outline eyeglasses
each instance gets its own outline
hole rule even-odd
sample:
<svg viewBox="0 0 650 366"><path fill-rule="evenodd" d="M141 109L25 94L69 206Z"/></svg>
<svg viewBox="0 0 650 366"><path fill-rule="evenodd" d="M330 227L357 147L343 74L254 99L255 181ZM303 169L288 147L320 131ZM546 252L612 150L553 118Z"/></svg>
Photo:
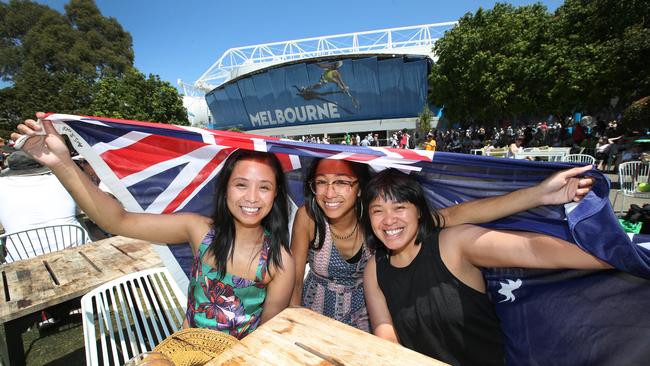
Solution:
<svg viewBox="0 0 650 366"><path fill-rule="evenodd" d="M319 195L325 194L327 191L329 186L331 185L335 193L341 195L347 194L351 191L352 187L358 183L358 181L342 180L335 180L331 182L327 182L326 180L316 180L308 182L313 193Z"/></svg>

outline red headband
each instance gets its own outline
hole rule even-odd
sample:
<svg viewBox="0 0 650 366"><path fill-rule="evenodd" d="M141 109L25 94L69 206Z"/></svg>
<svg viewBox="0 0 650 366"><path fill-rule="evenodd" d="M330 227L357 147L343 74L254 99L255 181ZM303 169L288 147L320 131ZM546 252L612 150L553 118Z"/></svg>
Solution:
<svg viewBox="0 0 650 366"><path fill-rule="evenodd" d="M352 177L357 177L352 168L350 163L346 161L340 160L328 159L324 159L319 162L315 175L329 174L346 175Z"/></svg>

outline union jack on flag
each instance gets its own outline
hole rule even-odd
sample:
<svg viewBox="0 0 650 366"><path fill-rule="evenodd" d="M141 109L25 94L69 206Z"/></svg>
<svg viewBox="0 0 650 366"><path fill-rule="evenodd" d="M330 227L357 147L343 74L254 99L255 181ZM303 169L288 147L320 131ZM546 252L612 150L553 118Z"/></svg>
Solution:
<svg viewBox="0 0 650 366"><path fill-rule="evenodd" d="M340 159L369 164L376 170L394 168L414 174L425 190L431 207L441 208L469 200L502 194L539 183L552 173L573 166L567 163L534 162L451 153L339 145L313 144L250 134L106 118L51 114L46 118L53 121L57 130L69 137L75 149L86 158L101 179L129 211L159 213L190 211L210 216L212 212L214 179L227 155L237 148L277 153L286 172L290 196L297 207L303 204L302 181L312 158ZM591 192L578 204L540 207L493 222L485 226L499 229L531 231L556 236L573 243L617 268L605 271L484 269L488 295L493 301L506 338L507 364L572 365L647 364L650 356L650 238L642 236L628 237L620 226L609 202L609 180L595 169L590 173L596 180ZM191 257L188 247L170 246L180 265L169 256L167 246L159 250L168 266L189 270ZM181 271L177 269L176 278L182 285L187 283Z"/></svg>

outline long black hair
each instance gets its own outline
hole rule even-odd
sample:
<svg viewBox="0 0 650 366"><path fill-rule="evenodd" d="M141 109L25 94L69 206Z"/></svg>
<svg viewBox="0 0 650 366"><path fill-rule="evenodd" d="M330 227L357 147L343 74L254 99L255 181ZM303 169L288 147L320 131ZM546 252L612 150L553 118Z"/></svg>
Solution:
<svg viewBox="0 0 650 366"><path fill-rule="evenodd" d="M216 267L222 279L225 273L227 261L233 254L236 233L233 215L227 207L227 199L228 183L237 162L244 160L253 160L266 162L274 171L276 183L276 195L270 212L261 221L262 228L269 233L270 245L268 256L267 267L272 263L278 267L282 268L282 260L281 251L282 247L290 253L289 243L288 224L289 214L288 210L287 191L285 177L280 163L274 154L240 149L232 153L226 160L216 179L215 198L215 209L212 217L214 224L214 236L208 250L212 253L215 259Z"/></svg>
<svg viewBox="0 0 650 366"><path fill-rule="evenodd" d="M305 207L308 215L315 223L314 239L310 242L310 246L314 249L318 250L322 247L325 239L326 231L326 222L327 218L320 207L316 202L315 195L312 191L310 186L310 182L314 181L318 165L322 159L314 159L309 168L304 184ZM367 164L345 161L350 165L358 180L357 186L362 191L370 179L370 170ZM355 204L355 211L357 215L361 215L364 209L362 200L357 198Z"/></svg>
<svg viewBox="0 0 650 366"><path fill-rule="evenodd" d="M442 227L443 223L442 217L436 210L429 207L423 189L419 183L415 178L408 174L403 173L395 169L387 169L375 175L369 182L362 193L362 201L367 208L371 202L378 197L388 201L399 203L408 202L412 203L417 208L419 216L418 223L418 229L415 243L418 245L427 238L432 236L438 228ZM386 250L384 245L377 237L371 228L370 213L363 215L362 222L366 238L366 242L370 249L375 250Z"/></svg>

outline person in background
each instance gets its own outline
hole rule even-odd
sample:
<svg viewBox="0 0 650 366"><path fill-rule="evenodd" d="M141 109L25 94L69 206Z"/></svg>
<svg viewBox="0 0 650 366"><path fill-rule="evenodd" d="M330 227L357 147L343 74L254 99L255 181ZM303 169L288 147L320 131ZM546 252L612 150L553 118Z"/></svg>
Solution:
<svg viewBox="0 0 650 366"><path fill-rule="evenodd" d="M595 157L598 170L604 170L607 165L611 148L611 142L605 137L600 137L596 145L595 152Z"/></svg>
<svg viewBox="0 0 650 366"><path fill-rule="evenodd" d="M432 134L428 134L427 136L427 140L425 144L425 150L428 151L435 151L436 149L436 140L435 140L433 135Z"/></svg>
<svg viewBox="0 0 650 366"><path fill-rule="evenodd" d="M405 149L407 149L409 145L409 141L410 137L406 128L404 128L401 132L400 143L399 141L400 147L400 148Z"/></svg>
<svg viewBox="0 0 650 366"><path fill-rule="evenodd" d="M399 146L399 140L398 135L397 133L393 133L391 136L390 141L390 147L393 148L398 148Z"/></svg>
<svg viewBox="0 0 650 366"><path fill-rule="evenodd" d="M523 135L518 135L514 141L509 146L508 153L507 151L506 158L515 158L517 153L519 153L523 151L523 145L525 138Z"/></svg>
<svg viewBox="0 0 650 366"><path fill-rule="evenodd" d="M379 136L376 132L373 136L373 139L372 146L379 147L380 145Z"/></svg>
<svg viewBox="0 0 650 366"><path fill-rule="evenodd" d="M370 143L368 139L368 136L363 136L365 137L361 140L360 145L361 146L366 147L370 146Z"/></svg>
<svg viewBox="0 0 650 366"><path fill-rule="evenodd" d="M10 234L55 225L81 225L76 217L76 205L69 193L49 169L33 159L23 151L15 151L8 157L8 169L3 170L0 174L0 223L4 228L6 234ZM11 262L12 258L27 257L32 257L42 254L43 250L41 246L25 246L24 249L11 247L5 248L7 252L6 261ZM76 239L69 238L62 238L62 246L67 247L79 244ZM48 238L44 232L33 233L35 241L48 242Z"/></svg>

